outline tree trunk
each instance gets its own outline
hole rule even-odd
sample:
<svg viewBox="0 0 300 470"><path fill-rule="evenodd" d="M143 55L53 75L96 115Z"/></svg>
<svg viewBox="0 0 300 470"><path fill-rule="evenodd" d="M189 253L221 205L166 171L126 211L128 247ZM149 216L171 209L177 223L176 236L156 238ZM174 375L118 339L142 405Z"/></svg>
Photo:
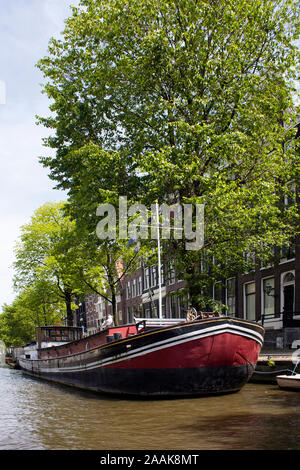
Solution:
<svg viewBox="0 0 300 470"><path fill-rule="evenodd" d="M201 285L200 275L201 277L200 262L200 258L199 253L186 253L182 253L183 266L183 270L182 277L185 277L187 284L187 289L188 293L189 301L192 307L199 311L203 309L203 300L201 292L201 288L205 287Z"/></svg>
<svg viewBox="0 0 300 470"><path fill-rule="evenodd" d="M65 292L65 300L67 315L67 326L73 326L73 312L71 307L72 301L72 295L69 291Z"/></svg>
<svg viewBox="0 0 300 470"><path fill-rule="evenodd" d="M111 302L112 306L112 312L114 321L114 325L117 326L118 326L118 315L117 308L116 295L114 290L112 293L112 298Z"/></svg>

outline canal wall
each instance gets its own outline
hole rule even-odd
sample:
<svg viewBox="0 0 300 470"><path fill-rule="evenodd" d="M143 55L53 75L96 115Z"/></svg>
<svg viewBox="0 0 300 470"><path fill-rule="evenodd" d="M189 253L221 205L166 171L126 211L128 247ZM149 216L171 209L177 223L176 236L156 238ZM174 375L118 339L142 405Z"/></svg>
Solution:
<svg viewBox="0 0 300 470"><path fill-rule="evenodd" d="M262 383L277 384L276 377L277 375L284 374L290 375L293 371L300 374L300 361L296 366L294 357L295 351L299 351L300 356L300 350L283 350L277 351L279 350L263 350L259 356L256 368L249 382L256 383Z"/></svg>
<svg viewBox="0 0 300 470"><path fill-rule="evenodd" d="M265 333L263 350L282 349L287 350L291 349L292 346L295 341L300 341L300 328L294 328L296 327L290 328L286 327L286 328L279 330L266 330Z"/></svg>

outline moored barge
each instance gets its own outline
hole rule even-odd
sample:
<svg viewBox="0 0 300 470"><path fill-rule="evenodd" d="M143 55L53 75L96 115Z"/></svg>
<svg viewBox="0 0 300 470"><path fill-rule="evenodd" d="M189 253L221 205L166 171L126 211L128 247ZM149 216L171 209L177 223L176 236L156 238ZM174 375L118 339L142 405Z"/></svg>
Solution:
<svg viewBox="0 0 300 470"><path fill-rule="evenodd" d="M93 335L69 341L67 334L68 327L46 327L38 328L38 341L35 356L19 358L19 365L23 371L31 376L92 391L128 396L155 397L207 395L239 391L250 378L255 368L263 342L264 330L262 326L254 322L212 314L201 314L193 321L168 319L148 322L144 319L136 323L107 328ZM55 345L52 340L50 348L47 336L53 331L68 341Z"/></svg>

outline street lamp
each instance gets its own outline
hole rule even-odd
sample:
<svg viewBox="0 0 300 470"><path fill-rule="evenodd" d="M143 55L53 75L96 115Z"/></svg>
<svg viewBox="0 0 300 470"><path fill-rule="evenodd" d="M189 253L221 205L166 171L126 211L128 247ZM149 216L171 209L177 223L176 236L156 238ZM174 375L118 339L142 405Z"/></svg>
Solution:
<svg viewBox="0 0 300 470"><path fill-rule="evenodd" d="M266 285L264 289L264 292L269 296L275 297L275 294L270 293L275 289L270 285Z"/></svg>

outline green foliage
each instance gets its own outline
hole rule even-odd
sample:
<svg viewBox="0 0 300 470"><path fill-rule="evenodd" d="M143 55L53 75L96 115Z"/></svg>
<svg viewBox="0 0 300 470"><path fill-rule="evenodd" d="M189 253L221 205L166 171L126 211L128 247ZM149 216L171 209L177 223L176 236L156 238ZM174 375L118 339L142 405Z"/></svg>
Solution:
<svg viewBox="0 0 300 470"><path fill-rule="evenodd" d="M104 201L115 205L119 195L127 195L129 204L136 201L150 205L156 198L161 202L205 203L205 253L185 252L184 243L171 242L168 253L172 258L176 252L178 270L188 282L189 293L197 305L201 300L199 291L216 277L245 269L244 252L255 252L258 259L267 258L275 245L286 243L299 231L299 214L295 203L286 211L280 205L282 194L291 194L291 182L299 182L299 145L294 139L296 132L294 127L299 111L294 102L296 77L299 72L299 51L295 44L299 34L299 4L297 0L210 1L162 0L84 0L67 21L62 40L51 39L48 56L38 62L46 80L44 91L52 101L50 118L40 118L38 122L55 132L44 143L55 151L55 157L44 157L41 161L49 170L58 187L68 190L71 213L90 236L96 225L96 206ZM103 257L114 251L116 257L124 252L124 245L108 245L96 242ZM199 272L199 265L204 255L210 267L210 278Z"/></svg>
<svg viewBox="0 0 300 470"><path fill-rule="evenodd" d="M31 322L28 321L27 315L27 311L16 311L12 306L4 305L3 312L0 316L0 336L1 340L5 342L6 346L16 346L24 344L33 341L34 337L34 328Z"/></svg>
<svg viewBox="0 0 300 470"><path fill-rule="evenodd" d="M29 312L25 308L19 307L19 308L12 304L11 306L7 305L3 305L3 312L0 316L0 339L5 342L6 346L16 346L20 345L25 344L34 340L35 334L34 324L28 315Z"/></svg>
<svg viewBox="0 0 300 470"><path fill-rule="evenodd" d="M119 282L124 270L134 270L137 260L137 256L132 249L124 251L125 241L121 243L104 241L102 247L98 246L96 234L89 223L83 223L79 216L77 220L70 217L71 208L69 203L64 202L58 203L46 203L35 212L29 223L21 227L21 235L15 251L16 259L14 265L16 272L14 281L16 289L20 292L31 292L31 299L35 294L35 302L45 309L48 297L52 310L54 305L59 305L61 319L65 317L71 326L73 319L73 312L75 295L79 298L91 292L99 294L112 304L114 313L116 313L116 296L119 291ZM116 261L122 257L125 267L119 270ZM91 215L92 220L95 215Z"/></svg>
<svg viewBox="0 0 300 470"><path fill-rule="evenodd" d="M34 340L35 323L32 317L32 311L26 307L26 303L23 304L22 300L17 299L10 305L3 305L3 312L0 316L0 338L9 346L17 346Z"/></svg>
<svg viewBox="0 0 300 470"><path fill-rule="evenodd" d="M0 316L0 338L9 346L17 346L35 340L35 327L55 324L61 322L65 307L63 302L57 298L56 286L43 278L28 286L24 287L11 305L4 305L2 314Z"/></svg>
<svg viewBox="0 0 300 470"><path fill-rule="evenodd" d="M25 289L35 288L37 296L49 295L56 303L61 305L62 315L66 316L70 324L72 324L72 296L81 294L83 287L80 283L78 275L80 260L77 254L80 240L75 223L65 215L65 202L59 203L46 203L35 212L30 222L22 227L20 239L15 251L16 259L14 266L16 271L15 286L21 292Z"/></svg>

